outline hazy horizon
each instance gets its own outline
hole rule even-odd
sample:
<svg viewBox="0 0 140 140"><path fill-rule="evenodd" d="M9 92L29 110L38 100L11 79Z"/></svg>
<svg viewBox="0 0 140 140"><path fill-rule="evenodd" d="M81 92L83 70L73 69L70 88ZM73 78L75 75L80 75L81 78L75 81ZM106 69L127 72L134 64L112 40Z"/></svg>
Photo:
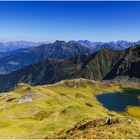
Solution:
<svg viewBox="0 0 140 140"><path fill-rule="evenodd" d="M94 43L95 42L100 42L104 43L109 42L114 42L123 41L132 42L136 42L140 41L140 39L138 40L133 41L129 40L131 41L127 40L122 40L124 39L118 40L111 40L105 41L99 40L101 41L97 40L99 41L95 40L82 39L78 40L64 40L60 39L60 40L57 39L52 41L48 40L30 40L26 39L28 40L24 39L15 40L9 39L4 39L0 38L0 42L4 42L2 43L6 42L4 43L9 42L23 42L21 41L26 42L37 42L35 43L44 42L53 43L57 41L63 41L67 42L74 41L89 41Z"/></svg>
<svg viewBox="0 0 140 140"><path fill-rule="evenodd" d="M74 41L89 41L94 43L95 42L100 42L104 43L109 42L114 42L123 41L132 42L136 42L140 41L140 39L135 41L130 41L132 40L128 41L130 40L122 40L124 39L120 40L112 40L104 41L100 40L102 41L92 40L85 39L75 40L60 40L62 39L58 40L58 39L52 41L46 40L27 40L21 39L17 40L7 39L0 39L0 42L6 43L7 42L23 42L21 41L26 42L37 42L35 43L44 42L53 43L57 41L63 41L67 42Z"/></svg>

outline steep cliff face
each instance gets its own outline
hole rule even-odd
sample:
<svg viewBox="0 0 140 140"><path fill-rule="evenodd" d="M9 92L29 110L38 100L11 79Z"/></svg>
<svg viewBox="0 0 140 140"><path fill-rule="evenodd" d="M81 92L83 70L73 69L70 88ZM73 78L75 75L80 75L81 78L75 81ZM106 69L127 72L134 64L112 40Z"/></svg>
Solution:
<svg viewBox="0 0 140 140"><path fill-rule="evenodd" d="M138 45L134 47L131 47L125 50L123 57L121 59L120 58L118 62L108 74L105 78L106 79L110 79L114 78L118 76L129 76L130 78L133 77L140 78L140 69L139 71L140 67L140 46Z"/></svg>

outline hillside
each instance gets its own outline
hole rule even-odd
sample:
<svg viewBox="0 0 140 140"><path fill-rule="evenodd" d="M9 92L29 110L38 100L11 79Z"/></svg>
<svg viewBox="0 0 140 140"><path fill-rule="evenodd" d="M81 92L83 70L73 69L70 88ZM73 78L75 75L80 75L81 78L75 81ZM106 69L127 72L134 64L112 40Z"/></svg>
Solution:
<svg viewBox="0 0 140 140"><path fill-rule="evenodd" d="M139 127L139 121L130 117L121 117L123 116L115 117L113 115L112 120L112 121L110 125L105 124L105 121L109 118L105 117L99 117L95 119L86 119L76 124L73 128L69 129L67 129L51 134L46 137L48 139L81 139L123 139L123 138L127 139L140 138L139 133L140 132Z"/></svg>
<svg viewBox="0 0 140 140"><path fill-rule="evenodd" d="M6 74L17 70L23 68L27 66L49 58L58 59L65 59L78 56L81 55L88 55L101 50L101 49L106 48L114 50L123 50L131 46L136 46L134 45L140 44L140 42L129 42L121 40L116 42L92 42L87 40L71 41L67 42L58 40L53 43L41 42L36 43L32 42L19 41L15 42L0 43L0 57L3 57L1 58L0 59L0 74Z"/></svg>
<svg viewBox="0 0 140 140"><path fill-rule="evenodd" d="M138 45L139 46L131 47L127 49L126 50L124 54L124 57L121 58L116 65L105 78L106 79L110 78L108 77L113 78L117 76L123 76L121 75L125 76L136 77L140 79L140 70L139 72L140 64L140 46Z"/></svg>
<svg viewBox="0 0 140 140"><path fill-rule="evenodd" d="M26 49L22 51L17 52L7 56L0 59L0 73L2 74L6 74L15 71L31 64L33 64L46 59L48 58L52 58L63 59L74 57L79 55L83 55L83 54L87 55L92 53L92 51L91 49L77 43L69 43L62 41L55 41L57 42L47 44L43 44L37 47L34 47Z"/></svg>
<svg viewBox="0 0 140 140"><path fill-rule="evenodd" d="M102 95L103 93L120 92L122 95L127 89L127 92L134 90L140 91L139 85L132 85L126 84L122 85L115 83L102 83L84 79L76 79L72 80L66 80L52 85L36 86L33 87L25 84L21 84L16 87L13 91L6 93L0 93L0 118L1 122L0 129L0 138L13 139L18 138L57 138L116 138L140 138L140 129L139 125L140 125L139 117L137 117L140 110L136 109L132 105L131 111L127 110L122 113L111 111L102 106L102 104L96 99L96 95ZM110 125L104 125L107 118L111 118L114 123ZM93 126L93 122L95 121Z"/></svg>
<svg viewBox="0 0 140 140"><path fill-rule="evenodd" d="M38 85L54 83L65 79L79 78L83 78L92 79L97 81L106 80L110 80L114 79L124 81L124 80L129 81L133 80L134 81L139 81L140 77L139 67L140 63L140 46L135 46L137 47L132 47L127 49L123 51L116 51L109 49L105 48L98 52L92 54L88 56L84 55L79 56L71 58L66 60L50 59L34 64L20 70L13 72L9 74L0 76L0 91L6 91L11 89L19 83L23 82L32 85Z"/></svg>

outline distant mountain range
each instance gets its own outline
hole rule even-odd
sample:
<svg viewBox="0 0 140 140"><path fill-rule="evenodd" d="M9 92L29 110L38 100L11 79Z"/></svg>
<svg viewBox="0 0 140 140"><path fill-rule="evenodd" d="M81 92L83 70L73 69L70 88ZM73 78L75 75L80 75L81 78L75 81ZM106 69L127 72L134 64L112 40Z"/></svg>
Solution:
<svg viewBox="0 0 140 140"><path fill-rule="evenodd" d="M78 42L83 45L91 48L95 50L93 51L98 51L104 47L105 47L115 50L122 50L127 48L131 46L134 46L140 44L140 41L135 42L131 42L123 40L120 40L116 42L115 41L105 42L93 42L86 40L79 40Z"/></svg>
<svg viewBox="0 0 140 140"><path fill-rule="evenodd" d="M89 55L83 55L64 60L54 59L50 59L34 64L27 66L27 67L9 74L0 76L0 91L3 91L11 89L21 82L30 84L31 85L38 85L54 83L65 79L82 78L84 78L96 80L109 80L116 79L120 77L123 78L121 77L132 79L137 79L139 82L140 76L140 70L139 72L140 64L140 45L137 45L124 50L113 50L108 48L104 48L97 52L93 53ZM66 43L64 42L58 42L61 43ZM58 43L57 41L56 44ZM39 52L41 51L36 51Z"/></svg>
<svg viewBox="0 0 140 140"><path fill-rule="evenodd" d="M12 41L8 42L0 42L0 58L3 57L13 54L17 52L19 51L17 50L21 50L26 48L35 47L45 43L45 44L48 42L39 42L25 41Z"/></svg>
<svg viewBox="0 0 140 140"><path fill-rule="evenodd" d="M116 42L115 41L105 42L94 42L86 40L81 40L77 41L72 41L66 42L69 44L78 43L84 46L97 50L101 49L104 45L105 48L107 46L113 49L120 50L120 49L124 49L128 47L133 46L140 44L140 41L135 42L131 42L123 40L120 40ZM13 51L19 49L33 47L38 46L42 44L47 44L50 42L48 41L41 42L25 41L10 41L6 42L4 41L0 41L0 52L8 52Z"/></svg>
<svg viewBox="0 0 140 140"><path fill-rule="evenodd" d="M8 56L4 57L0 59L0 73L3 74L9 73L16 70L20 69L28 65L33 64L46 59L49 58L65 59L80 55L84 55L83 54L87 55L92 53L92 51L91 49L79 44L80 43L75 43L73 44L67 43L63 41L55 41L57 42L46 44L44 44L37 47L27 48L26 48L23 50L19 50L15 53Z"/></svg>
<svg viewBox="0 0 140 140"><path fill-rule="evenodd" d="M6 74L17 70L23 68L27 66L49 58L63 59L67 59L73 57L75 57L81 55L88 55L98 51L102 49L103 48L109 48L115 50L122 50L127 48L131 46L136 46L134 45L140 44L140 41L136 42L119 41L115 42L93 42L86 40L80 40L78 41L71 41L67 42L63 41L57 41L53 43L48 43L44 42L36 43L32 42L20 41L14 42L0 43L0 52L1 56L0 61L0 74Z"/></svg>
<svg viewBox="0 0 140 140"><path fill-rule="evenodd" d="M25 41L10 41L8 42L0 42L0 52L8 52L19 49L23 48L27 48L37 46L45 43L45 44L48 42L39 42Z"/></svg>

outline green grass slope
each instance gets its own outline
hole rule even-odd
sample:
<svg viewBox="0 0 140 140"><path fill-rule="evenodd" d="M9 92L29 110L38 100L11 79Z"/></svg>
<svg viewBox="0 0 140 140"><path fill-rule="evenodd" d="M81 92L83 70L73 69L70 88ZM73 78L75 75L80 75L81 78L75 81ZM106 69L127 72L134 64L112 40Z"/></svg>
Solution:
<svg viewBox="0 0 140 140"><path fill-rule="evenodd" d="M36 86L33 87L25 84L21 84L16 87L13 91L6 93L0 93L0 138L105 138L111 136L111 138L120 138L119 132L124 133L121 135L124 139L131 135L131 138L139 138L140 130L139 112L138 107L130 107L129 112L119 114L115 112L111 112L102 106L96 99L96 95L108 92L112 92L116 91L121 92L125 89L131 88L136 89L140 89L138 85L120 85L116 83L105 83L95 82L91 80L81 79L76 79L72 80L66 80L52 85ZM78 130L77 127L92 120L97 120L97 124L99 123L98 127L90 125L91 130L88 134L86 129ZM109 126L104 126L100 125L100 120L103 123L108 116L119 122ZM131 122L130 126L128 121L125 122L121 121L125 118L124 114L125 115L129 116ZM74 134L67 133L65 131L73 129ZM103 135L99 135L102 130L109 135ZM111 135L110 129L114 130ZM133 132L128 130L128 129L132 128Z"/></svg>

